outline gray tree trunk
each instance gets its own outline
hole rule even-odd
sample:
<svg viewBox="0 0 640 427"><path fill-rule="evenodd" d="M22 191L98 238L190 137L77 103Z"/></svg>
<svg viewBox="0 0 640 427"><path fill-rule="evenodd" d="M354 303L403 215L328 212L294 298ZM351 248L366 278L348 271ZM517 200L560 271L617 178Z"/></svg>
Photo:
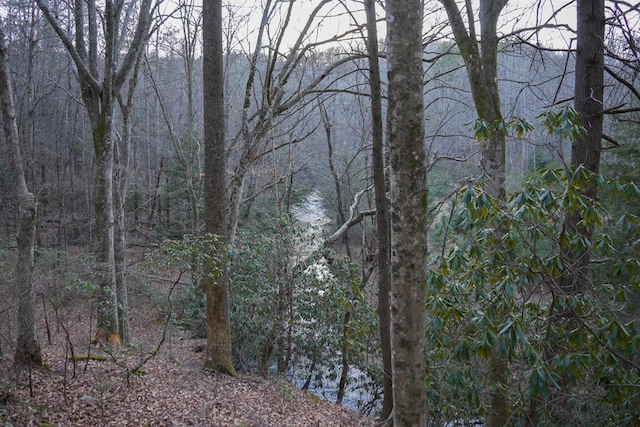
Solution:
<svg viewBox="0 0 640 427"><path fill-rule="evenodd" d="M203 47L204 107L205 175L204 187L205 211L205 228L208 233L223 236L227 235L228 220L227 213L226 169L224 90L222 42L222 0L213 0L203 3ZM204 274L204 287L206 296L207 316L207 342L204 365L208 370L236 376L231 356L231 334L229 304L229 286L226 261L222 273L214 280L210 274Z"/></svg>
<svg viewBox="0 0 640 427"><path fill-rule="evenodd" d="M391 208L391 330L394 410L393 423L396 427L426 425L425 329L425 288L427 269L427 220L428 198L425 138L422 53L422 0L387 0L389 101L388 108L388 127L390 156Z"/></svg>
<svg viewBox="0 0 640 427"><path fill-rule="evenodd" d="M14 357L14 365L19 366L33 363L42 365L42 354L35 330L35 319L36 295L33 280L34 254L37 207L36 198L27 188L20 148L20 144L15 112L11 79L8 64L8 56L3 29L0 25L0 102L2 106L2 113L5 137L10 157L10 164L19 210L18 223L18 231L16 236L18 253L16 268L16 288L19 293L18 328L18 334Z"/></svg>
<svg viewBox="0 0 640 427"><path fill-rule="evenodd" d="M581 166L595 174L599 173L603 131L604 89L604 55L605 11L604 0L577 0L576 5L577 18L574 105L586 133L572 143L571 162L572 168ZM566 269L560 280L560 294L567 296L576 295L589 290L593 282L590 253L588 249L579 252L565 244L566 240L573 240L577 234L591 241L594 229L590 226L585 226L581 214L577 212L566 212L562 232L559 237L560 247ZM541 397L537 396L531 401L526 426L538 424L539 408L546 403ZM557 402L554 407L564 408L570 394L566 388L571 386L569 381L560 381L562 388L551 396ZM554 308L554 312L549 322L574 322L575 313ZM594 202L597 198L597 186L593 185L584 189L582 193ZM563 350L553 344L553 333L546 358L550 359ZM551 418L555 418L552 411Z"/></svg>
<svg viewBox="0 0 640 427"><path fill-rule="evenodd" d="M122 139L116 146L117 152L116 159L120 159L115 163L114 186L114 251L115 273L115 282L118 316L118 331L123 345L130 345L130 339L128 292L126 277L126 214L125 205L128 182L128 169L129 165L128 150L129 135L127 129L122 134ZM128 119L125 119L125 130L128 125Z"/></svg>
<svg viewBox="0 0 640 427"><path fill-rule="evenodd" d="M151 13L152 0L142 0L138 12L138 20L131 38L122 38L119 31L129 31L129 28L121 28L123 9L110 0L104 1L104 9L100 14L94 1L75 0L74 8L75 38L71 36L62 26L58 18L49 8L45 0L36 0L45 17L60 39L75 64L81 86L82 97L91 124L95 158L95 208L97 244L94 250L96 263L95 270L95 280L100 289L98 308L96 341L107 341L115 345L121 342L118 312L119 301L116 289L114 187L114 141L113 116L116 97L148 39L152 20ZM100 39L104 42L103 57L98 57ZM104 27L99 25L98 14L102 17ZM128 48L122 45L123 39L129 42ZM122 301L119 307L126 307L126 301ZM105 32L99 34L101 27Z"/></svg>
<svg viewBox="0 0 640 427"><path fill-rule="evenodd" d="M574 106L579 115L579 119L586 131L583 137L573 142L571 154L571 167L583 166L592 173L599 173L602 147L604 99L604 39L605 23L604 0L577 0L577 45L575 71ZM565 265L573 266L571 273L563 278L561 285L565 293L575 294L587 288L591 281L591 272L589 251L578 254L566 247L562 249L566 258ZM567 213L564 225L564 232L573 235L579 234L591 240L593 228L581 226L582 217L577 213ZM597 199L597 186L592 186L584 190L586 196L593 200ZM561 238L561 242L566 240Z"/></svg>
<svg viewBox="0 0 640 427"><path fill-rule="evenodd" d="M500 201L505 195L506 161L505 134L497 129L503 120L499 96L497 67L498 49L497 22L501 12L509 0L479 0L480 41L476 40L476 31L473 19L466 26L455 0L440 0L444 6L457 44L464 60L470 84L472 96L479 120L484 120L492 130L490 137L483 141L481 167L487 183L486 188L487 194ZM489 409L484 421L488 427L502 427L509 421L509 403L505 385L508 380L508 364L503 355L494 352L490 355L486 365L487 373L487 392L484 398ZM500 241L501 230L495 230L496 235L492 239L496 242ZM468 14L473 18L473 11L467 10ZM467 4L468 9L472 6Z"/></svg>
<svg viewBox="0 0 640 427"><path fill-rule="evenodd" d="M381 422L390 418L393 409L392 382L390 306L389 296L391 287L390 258L389 204L387 198L387 183L384 165L384 144L382 114L382 97L378 49L377 23L376 19L375 0L366 0L365 5L367 20L367 46L369 67L370 71L369 78L371 97L372 125L372 164L376 206L377 243L378 249L377 258L379 275L378 282L378 312L380 327L380 336L384 374L383 385L383 400L380 415Z"/></svg>
<svg viewBox="0 0 640 427"><path fill-rule="evenodd" d="M95 210L96 228L95 233L97 241L95 252L95 265L96 283L100 289L100 293L97 304L97 328L96 341L120 344L116 286L115 256L114 201L113 173L114 167L114 156L113 125L111 116L100 118L102 123L94 128L93 135L95 157ZM86 103L92 99L92 94L84 97ZM112 105L102 107L112 109Z"/></svg>
<svg viewBox="0 0 640 427"><path fill-rule="evenodd" d="M126 97L119 95L118 101L122 115L122 135L114 145L115 150L114 163L114 246L115 282L119 327L118 331L123 345L130 345L129 311L126 263L126 248L127 244L126 221L126 211L125 206L129 179L131 128L131 109L138 80L138 75L141 62L141 56L139 56L135 64L133 72L129 79Z"/></svg>

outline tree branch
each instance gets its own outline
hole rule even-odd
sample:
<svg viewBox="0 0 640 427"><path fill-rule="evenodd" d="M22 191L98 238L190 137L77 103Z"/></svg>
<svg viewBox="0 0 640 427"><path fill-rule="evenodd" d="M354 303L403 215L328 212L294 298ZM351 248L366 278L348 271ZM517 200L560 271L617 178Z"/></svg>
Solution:
<svg viewBox="0 0 640 427"><path fill-rule="evenodd" d="M86 63L82 58L73 43L69 35L62 28L59 21L46 4L44 0L36 0L37 3L40 9L51 26L59 37L65 48L71 57L76 67L78 73L84 81L86 81L96 93L100 93L102 90L102 86L95 76L91 72Z"/></svg>
<svg viewBox="0 0 640 427"><path fill-rule="evenodd" d="M356 215L356 210L362 195L372 188L372 186L370 186L365 189L360 191L354 196L354 200L349 209L349 217L336 231L325 239L324 244L326 246L331 243L338 241L351 227L361 222L366 217L375 215L377 212L376 208L360 212Z"/></svg>

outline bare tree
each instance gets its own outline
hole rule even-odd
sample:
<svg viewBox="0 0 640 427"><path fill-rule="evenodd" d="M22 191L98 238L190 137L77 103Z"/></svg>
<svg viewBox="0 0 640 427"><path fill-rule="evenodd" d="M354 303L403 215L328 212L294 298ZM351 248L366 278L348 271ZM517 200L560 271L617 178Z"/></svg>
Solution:
<svg viewBox="0 0 640 427"><path fill-rule="evenodd" d="M16 265L16 287L19 292L19 303L18 320L19 328L14 358L14 365L42 364L42 356L40 347L35 331L36 294L33 281L35 235L37 216L37 202L35 196L29 191L27 187L20 148L20 144L13 97L13 91L8 62L8 56L3 27L0 21L0 99L5 137L10 155L10 163L18 205L19 217L19 223L16 237L18 253Z"/></svg>
<svg viewBox="0 0 640 427"><path fill-rule="evenodd" d="M141 0L137 13L137 22L133 34L129 34L129 25L134 16L138 2L104 1L104 10L99 10L95 1L75 0L73 13L74 25L71 35L45 0L36 0L45 17L58 36L74 63L81 88L81 95L91 124L95 158L95 207L97 246L95 250L96 266L96 280L101 295L98 307L98 321L97 340L120 343L114 248L114 130L113 115L117 97L149 36L152 20L152 0ZM103 48L98 48L101 40L105 43Z"/></svg>
<svg viewBox="0 0 640 427"><path fill-rule="evenodd" d="M422 0L387 0L387 31L389 91L388 102L388 127L390 159L391 205L391 338L393 353L393 403L394 407L393 426L426 426L425 329L425 286L427 250L427 208L428 198L426 156L424 142L425 130L424 113L422 53Z"/></svg>
<svg viewBox="0 0 640 427"><path fill-rule="evenodd" d="M260 26L257 32L254 49L249 56L249 71L245 83L242 103L241 122L228 150L237 156L229 186L229 240L233 242L239 218L239 211L246 178L261 155L270 152L266 146L269 133L290 114L292 110L312 101L318 96L319 86L333 71L342 65L353 61L353 57L347 56L335 60L310 81L296 74L302 69L314 50L343 38L358 30L351 29L327 39L311 42L307 40L316 21L322 19L323 8L332 7L332 0L320 0L309 15L292 46L285 46L285 41L292 27L291 18L294 12L295 2L279 2L268 0L264 4ZM268 24L277 11L284 17L275 34L269 34ZM269 47L265 52L265 44Z"/></svg>

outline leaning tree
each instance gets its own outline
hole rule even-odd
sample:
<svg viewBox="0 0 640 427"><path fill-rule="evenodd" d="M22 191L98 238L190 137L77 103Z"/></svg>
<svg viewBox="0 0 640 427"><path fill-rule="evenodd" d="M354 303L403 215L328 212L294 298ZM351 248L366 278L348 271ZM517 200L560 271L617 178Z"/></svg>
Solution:
<svg viewBox="0 0 640 427"><path fill-rule="evenodd" d="M10 167L14 182L14 186L18 203L18 228L16 236L18 253L15 278L19 296L18 322L19 327L14 359L14 364L18 366L31 363L42 364L42 354L35 330L35 318L36 296L33 280L35 236L36 232L37 202L34 194L30 192L27 186L20 148L20 142L15 112L13 91L10 72L8 64L8 55L4 32L0 22L0 101L6 142L10 159Z"/></svg>

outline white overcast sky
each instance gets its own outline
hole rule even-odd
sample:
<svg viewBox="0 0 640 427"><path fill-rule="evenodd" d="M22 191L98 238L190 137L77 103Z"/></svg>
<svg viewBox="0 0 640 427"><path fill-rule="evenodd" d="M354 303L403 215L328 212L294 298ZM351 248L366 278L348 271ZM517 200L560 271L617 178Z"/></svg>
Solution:
<svg viewBox="0 0 640 427"><path fill-rule="evenodd" d="M553 24L564 24L575 29L575 10L568 0L540 0L536 3L524 0L511 0L503 13L499 33L508 34L517 29L532 27L537 23L546 22L551 18L554 11L561 10L559 14L549 22ZM360 23L365 21L362 0L333 0L323 7L314 22L312 40L320 40L329 38L353 28L354 20ZM294 13L291 27L287 32L287 42L292 45L312 11L320 2L316 0L296 0L292 3L279 1L279 12L273 16L274 20L269 29L272 35L277 30L287 8L292 5ZM229 8L239 15L248 17L246 28L241 34L250 40L254 39L261 17L264 0L231 0L227 2ZM425 33L430 25L446 18L438 0L426 0ZM535 41L546 45L553 44L558 47L567 45L571 35L553 31L543 31ZM381 22L378 29L381 39L384 37L385 22ZM379 17L384 18L384 9L378 5L377 10Z"/></svg>
<svg viewBox="0 0 640 427"><path fill-rule="evenodd" d="M532 27L541 23L562 24L575 30L575 10L572 0L510 0L502 15L499 30L499 34L509 34L516 30ZM331 0L321 9L313 23L306 42L315 42L328 39L353 28L354 22L365 23L363 0ZM266 0L223 0L225 16L234 15L231 19L233 29L237 32L236 37L243 45L235 47L250 52L253 48ZM322 2L319 0L271 0L277 6L269 27L269 34L273 37L281 27L288 6L293 6L293 17L290 25L286 32L284 50L293 45L315 7ZM562 48L568 46L573 35L567 31L542 30L531 42ZM438 0L425 0L425 33L435 22L442 22L446 17ZM386 30L383 19L378 26L379 38L383 39ZM384 18L384 10L378 1L377 13L380 18ZM473 4L477 5L478 0L472 0ZM554 17L554 11L559 11ZM269 43L265 38L264 43ZM195 0L199 3L203 0Z"/></svg>

